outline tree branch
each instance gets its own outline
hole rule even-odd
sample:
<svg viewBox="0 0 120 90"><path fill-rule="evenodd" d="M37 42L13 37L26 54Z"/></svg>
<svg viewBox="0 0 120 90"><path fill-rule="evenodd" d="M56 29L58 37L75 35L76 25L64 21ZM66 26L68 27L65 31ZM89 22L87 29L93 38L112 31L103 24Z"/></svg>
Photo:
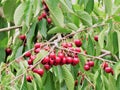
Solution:
<svg viewBox="0 0 120 90"><path fill-rule="evenodd" d="M4 28L0 29L0 33L1 32L9 31L15 29L22 28L22 24L21 26L14 26L6 28Z"/></svg>

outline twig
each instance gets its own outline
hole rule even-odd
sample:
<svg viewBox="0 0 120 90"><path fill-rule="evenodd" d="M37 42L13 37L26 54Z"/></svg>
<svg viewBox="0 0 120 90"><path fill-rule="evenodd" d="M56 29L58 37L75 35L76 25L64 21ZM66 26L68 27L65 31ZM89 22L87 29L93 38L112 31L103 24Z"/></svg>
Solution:
<svg viewBox="0 0 120 90"><path fill-rule="evenodd" d="M22 24L21 26L14 26L6 28L4 28L0 29L0 32L3 32L13 30L18 28L22 28Z"/></svg>
<svg viewBox="0 0 120 90"><path fill-rule="evenodd" d="M76 32L69 34L63 37L62 39L65 39L76 34L77 33L88 30L91 28L95 28L101 26L105 26L106 24L107 23L102 23L104 24L96 25L96 24L91 27L90 27L83 29L79 28Z"/></svg>

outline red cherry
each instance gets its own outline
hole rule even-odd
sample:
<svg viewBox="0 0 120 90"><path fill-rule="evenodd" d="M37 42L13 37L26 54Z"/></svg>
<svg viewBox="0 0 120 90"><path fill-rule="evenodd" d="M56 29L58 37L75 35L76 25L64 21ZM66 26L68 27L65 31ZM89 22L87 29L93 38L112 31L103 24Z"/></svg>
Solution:
<svg viewBox="0 0 120 90"><path fill-rule="evenodd" d="M43 64L49 63L50 59L47 55L42 61L42 65Z"/></svg>
<svg viewBox="0 0 120 90"><path fill-rule="evenodd" d="M41 21L43 17L41 15L39 16L38 17L38 21Z"/></svg>
<svg viewBox="0 0 120 90"><path fill-rule="evenodd" d="M31 52L29 51L25 53L25 55L26 57L30 57L31 56Z"/></svg>
<svg viewBox="0 0 120 90"><path fill-rule="evenodd" d="M20 35L19 38L20 39L24 41L26 39L26 35Z"/></svg>
<svg viewBox="0 0 120 90"><path fill-rule="evenodd" d="M65 48L69 47L68 46L67 43L62 43L61 46Z"/></svg>
<svg viewBox="0 0 120 90"><path fill-rule="evenodd" d="M90 67L93 67L94 66L94 62L93 61L89 61L88 63Z"/></svg>
<svg viewBox="0 0 120 90"><path fill-rule="evenodd" d="M86 71L90 70L90 66L86 64L85 66L84 64L84 70Z"/></svg>
<svg viewBox="0 0 120 90"><path fill-rule="evenodd" d="M40 48L38 48L34 50L35 53L39 53L40 52Z"/></svg>
<svg viewBox="0 0 120 90"><path fill-rule="evenodd" d="M111 67L106 67L105 70L106 73L111 73L112 69Z"/></svg>
<svg viewBox="0 0 120 90"><path fill-rule="evenodd" d="M75 48L75 51L79 53L80 51L81 53L81 49L79 48Z"/></svg>
<svg viewBox="0 0 120 90"><path fill-rule="evenodd" d="M36 59L36 56L31 55L30 58L32 60Z"/></svg>
<svg viewBox="0 0 120 90"><path fill-rule="evenodd" d="M60 65L61 59L60 57L56 57L55 62L58 66L59 63Z"/></svg>
<svg viewBox="0 0 120 90"><path fill-rule="evenodd" d="M82 46L82 41L80 40L75 40L74 42L76 46L77 47L78 47Z"/></svg>
<svg viewBox="0 0 120 90"><path fill-rule="evenodd" d="M65 56L61 61L61 65L67 64L66 63L67 60Z"/></svg>
<svg viewBox="0 0 120 90"><path fill-rule="evenodd" d="M29 82L31 82L33 79L33 77L31 76L26 76L26 80Z"/></svg>
<svg viewBox="0 0 120 90"><path fill-rule="evenodd" d="M49 51L50 49L50 47L49 46L45 46L44 49L44 50Z"/></svg>
<svg viewBox="0 0 120 90"><path fill-rule="evenodd" d="M72 64L73 60L73 59L74 58L70 57L65 58L67 59L66 63L67 61L67 64Z"/></svg>
<svg viewBox="0 0 120 90"><path fill-rule="evenodd" d="M74 85L77 86L78 84L78 80L75 80L75 81Z"/></svg>
<svg viewBox="0 0 120 90"><path fill-rule="evenodd" d="M67 45L68 47L72 47L73 46L72 43L68 43Z"/></svg>
<svg viewBox="0 0 120 90"><path fill-rule="evenodd" d="M50 58L49 64L52 66L54 64L54 60L51 60Z"/></svg>
<svg viewBox="0 0 120 90"><path fill-rule="evenodd" d="M47 71L48 70L52 67L48 64L45 64L44 67Z"/></svg>
<svg viewBox="0 0 120 90"><path fill-rule="evenodd" d="M64 58L64 53L60 52L58 53L58 57L62 58L60 59Z"/></svg>
<svg viewBox="0 0 120 90"><path fill-rule="evenodd" d="M49 55L51 59L55 59L56 58L56 54L53 52L51 53L49 54L51 55Z"/></svg>
<svg viewBox="0 0 120 90"><path fill-rule="evenodd" d="M48 25L49 23L50 25L52 21L51 18L47 18Z"/></svg>
<svg viewBox="0 0 120 90"><path fill-rule="evenodd" d="M33 69L33 73L34 72L38 74L42 77L44 73L44 70L42 69Z"/></svg>
<svg viewBox="0 0 120 90"><path fill-rule="evenodd" d="M41 47L41 43L35 43L34 48L36 49Z"/></svg>
<svg viewBox="0 0 120 90"><path fill-rule="evenodd" d="M75 65L79 63L79 58L73 58L72 66L73 65Z"/></svg>
<svg viewBox="0 0 120 90"><path fill-rule="evenodd" d="M46 12L43 12L42 15L43 18L46 18L47 14Z"/></svg>
<svg viewBox="0 0 120 90"><path fill-rule="evenodd" d="M31 59L29 59L28 62L29 65L32 65L33 64L33 60Z"/></svg>
<svg viewBox="0 0 120 90"><path fill-rule="evenodd" d="M97 41L98 41L98 35L96 35L95 37L94 35L94 40Z"/></svg>
<svg viewBox="0 0 120 90"><path fill-rule="evenodd" d="M8 47L8 48L5 49L5 51L7 55L11 55L12 53L12 49Z"/></svg>
<svg viewBox="0 0 120 90"><path fill-rule="evenodd" d="M107 66L108 68L108 63L107 62L103 62L102 64L102 68L105 69Z"/></svg>

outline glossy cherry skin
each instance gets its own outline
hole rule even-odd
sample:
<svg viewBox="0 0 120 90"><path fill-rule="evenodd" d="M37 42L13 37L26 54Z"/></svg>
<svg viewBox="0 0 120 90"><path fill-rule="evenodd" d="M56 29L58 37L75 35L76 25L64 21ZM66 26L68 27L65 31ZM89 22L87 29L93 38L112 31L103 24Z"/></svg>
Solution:
<svg viewBox="0 0 120 90"><path fill-rule="evenodd" d="M77 47L83 46L82 45L82 41L80 40L74 40L74 42L76 46Z"/></svg>

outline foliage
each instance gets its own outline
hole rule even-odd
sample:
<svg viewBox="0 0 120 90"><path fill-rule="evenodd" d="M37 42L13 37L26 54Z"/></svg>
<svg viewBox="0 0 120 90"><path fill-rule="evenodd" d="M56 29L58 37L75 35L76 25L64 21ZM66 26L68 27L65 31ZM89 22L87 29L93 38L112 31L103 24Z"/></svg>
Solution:
<svg viewBox="0 0 120 90"><path fill-rule="evenodd" d="M120 46L120 19L119 15L120 9L120 0L74 0L77 2L73 3L72 0L0 0L0 7L2 7L4 13L4 17L0 17L0 90L68 90L120 90ZM43 60L46 56L50 55L51 52L55 50L56 54L58 54L60 50L68 54L75 54L74 50L69 49L61 46L64 42L71 43L73 44L73 48L76 48L76 44L74 44L74 40L78 39L82 41L82 46L78 48L82 51L77 53L79 60L79 64L75 65L67 64L63 65L51 66L49 70L45 70L44 64L41 64ZM30 51L36 58L33 62L33 66L31 68L28 62L29 58L25 57L26 52ZM103 65L106 61L113 70L111 73L106 73ZM33 68L43 68L44 72L44 76L36 74ZM90 61L94 61L94 66L87 71L84 65ZM40 42L42 45L39 52L35 47L36 42ZM29 83L26 79L27 76L32 76L32 79ZM12 51L12 53L6 53L6 48L10 48ZM41 17L44 12L48 15L42 18ZM26 35L23 39L19 35ZM98 36L98 40L94 37L94 36ZM46 51L46 47L50 49Z"/></svg>

